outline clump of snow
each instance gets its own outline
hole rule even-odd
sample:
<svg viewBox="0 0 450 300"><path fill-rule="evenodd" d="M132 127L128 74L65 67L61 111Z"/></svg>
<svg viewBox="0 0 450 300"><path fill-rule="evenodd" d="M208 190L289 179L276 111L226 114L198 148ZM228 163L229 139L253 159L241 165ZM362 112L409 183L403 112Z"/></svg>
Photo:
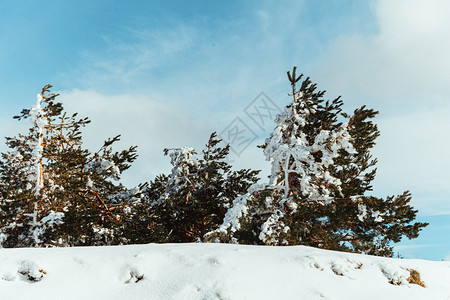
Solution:
<svg viewBox="0 0 450 300"><path fill-rule="evenodd" d="M360 221L363 222L364 220L367 215L367 208L366 206L362 204L358 204L358 212L359 212L357 216Z"/></svg>
<svg viewBox="0 0 450 300"><path fill-rule="evenodd" d="M389 283L395 285L407 285L408 283L407 279L410 275L410 272L406 269L394 264L393 265L385 264L380 264L380 269L384 275L385 275L388 280Z"/></svg>
<svg viewBox="0 0 450 300"><path fill-rule="evenodd" d="M187 299L191 300L210 299L328 299L332 300L363 299L447 299L450 295L450 262L436 262L420 260L394 259L323 250L301 246L279 247L220 244L151 244L130 246L26 249L0 249L0 287L2 299L137 299ZM419 271L426 288L407 282L412 269Z"/></svg>
<svg viewBox="0 0 450 300"><path fill-rule="evenodd" d="M195 149L190 147L181 147L183 148L164 149L165 155L169 154L171 159L171 163L173 167L166 186L166 189L159 199L153 202L151 206L157 205L163 202L171 192L176 193L183 188L186 183L193 187L193 185L190 179L195 174L195 170L199 167L200 163L198 159L195 157L196 153Z"/></svg>
<svg viewBox="0 0 450 300"><path fill-rule="evenodd" d="M62 212L57 212L51 211L48 215L41 219L41 223L46 225L47 226L53 227L53 226L62 224L63 223L64 213Z"/></svg>
<svg viewBox="0 0 450 300"><path fill-rule="evenodd" d="M99 157L85 165L85 171L92 171L100 174L106 172L116 181L120 179L121 172L119 168L113 161L105 159ZM89 182L90 178L89 177L87 184L88 187L92 182L93 181Z"/></svg>
<svg viewBox="0 0 450 300"><path fill-rule="evenodd" d="M221 232L226 233L228 229L233 233L237 231L241 228L240 219L248 214L248 208L247 204L248 200L252 197L254 193L258 191L263 190L267 187L267 184L254 184L249 188L247 193L238 197L233 201L232 206L228 210L225 215L224 220L222 224L215 232Z"/></svg>
<svg viewBox="0 0 450 300"><path fill-rule="evenodd" d="M281 210L277 210L262 224L261 231L259 235L259 239L265 243L269 245L278 243L278 238L277 233L282 232L286 233L290 228L284 224L280 219L285 215Z"/></svg>
<svg viewBox="0 0 450 300"><path fill-rule="evenodd" d="M371 216L374 221L377 222L381 222L384 220L380 211L372 211L372 213L370 215L367 209L367 206L363 204L358 204L358 212L359 212L357 216L360 221L362 222L369 216Z"/></svg>
<svg viewBox="0 0 450 300"><path fill-rule="evenodd" d="M37 96L37 102L32 108L29 113L31 123L34 125L34 129L37 133L37 137L35 141L34 140L33 150L31 154L32 168L30 171L28 178L29 182L35 182L34 187L30 183L27 188L34 188L35 196L38 197L43 186L42 174L41 165L43 150L44 131L46 126L48 125L48 119L45 115L45 113L42 108L43 95L39 94Z"/></svg>
<svg viewBox="0 0 450 300"><path fill-rule="evenodd" d="M191 174L193 168L198 167L199 163L198 159L195 156L196 153L194 148L188 147L183 147L178 149L171 149L170 155L171 161L172 166L173 166L171 174L169 178L167 186L175 189L175 192L180 188L179 183L184 179L189 182L189 174Z"/></svg>
<svg viewBox="0 0 450 300"><path fill-rule="evenodd" d="M54 227L56 225L64 224L63 219L65 214L62 212L57 212L51 211L48 215L44 217L39 221L37 221L37 216L38 212L37 208L37 204L35 202L35 208L33 213L29 214L24 214L24 215L32 217L32 221L30 223L32 226L32 236L35 243L37 244L41 243L41 237L47 229ZM2 242L1 238L0 242Z"/></svg>
<svg viewBox="0 0 450 300"><path fill-rule="evenodd" d="M328 187L331 185L339 189L341 183L340 180L334 177L328 172L327 168L333 164L335 158L339 155L341 148L351 154L356 152L351 142L351 138L346 123L336 130L321 130L315 138L313 143L309 142L303 130L306 123L306 117L314 110L318 108L314 106L307 108L306 100L302 100L286 107L282 114L278 115L275 121L276 127L269 138L266 141L266 146L264 150L264 154L267 160L272 162L272 172L270 178L270 185L283 187L286 199L290 190L288 177L293 173L298 174L300 178L300 189L302 194L310 201L321 201L328 202L332 200L331 193ZM318 161L315 156L319 152L321 157Z"/></svg>
<svg viewBox="0 0 450 300"><path fill-rule="evenodd" d="M88 189L92 189L94 186L94 184L90 177L88 177L86 184L86 188Z"/></svg>
<svg viewBox="0 0 450 300"><path fill-rule="evenodd" d="M17 272L21 279L25 281L36 282L42 280L44 276L46 273L44 270L39 268L34 262L29 260L24 260L26 261L21 262Z"/></svg>
<svg viewBox="0 0 450 300"><path fill-rule="evenodd" d="M382 222L383 220L383 219L380 212L379 211L376 211L372 212L372 217L374 218L375 222Z"/></svg>

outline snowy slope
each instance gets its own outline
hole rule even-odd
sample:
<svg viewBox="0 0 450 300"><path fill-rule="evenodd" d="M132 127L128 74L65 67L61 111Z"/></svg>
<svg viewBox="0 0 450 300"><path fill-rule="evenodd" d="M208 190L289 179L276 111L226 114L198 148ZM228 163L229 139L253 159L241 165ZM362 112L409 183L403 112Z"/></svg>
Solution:
<svg viewBox="0 0 450 300"><path fill-rule="evenodd" d="M0 249L0 299L234 299L427 299L450 299L450 262L391 259L320 250L308 247L272 247L217 244L175 244L157 245L151 244L131 246L36 249ZM427 288L406 282L406 278L410 276L408 269L417 269Z"/></svg>

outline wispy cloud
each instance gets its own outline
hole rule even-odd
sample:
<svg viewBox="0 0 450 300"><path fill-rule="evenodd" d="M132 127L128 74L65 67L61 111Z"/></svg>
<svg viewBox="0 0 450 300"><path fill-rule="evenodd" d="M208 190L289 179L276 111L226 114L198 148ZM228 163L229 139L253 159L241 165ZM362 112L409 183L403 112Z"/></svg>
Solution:
<svg viewBox="0 0 450 300"><path fill-rule="evenodd" d="M67 78L71 80L75 78L79 85L85 88L89 88L104 89L111 85L117 86L118 85L125 89L142 84L142 77L151 72L161 72L164 68L173 64L176 56L193 46L196 38L196 34L195 30L187 26L178 24L163 30L159 29L151 30L134 29L130 28L125 30L125 34L118 37L103 35L104 46L96 52L89 50L83 50L80 54L80 63L79 68L68 74Z"/></svg>
<svg viewBox="0 0 450 300"><path fill-rule="evenodd" d="M395 246L395 250L401 251L402 250L413 249L422 248L439 247L444 245L446 244L439 244L431 243L429 244L419 244L401 245Z"/></svg>

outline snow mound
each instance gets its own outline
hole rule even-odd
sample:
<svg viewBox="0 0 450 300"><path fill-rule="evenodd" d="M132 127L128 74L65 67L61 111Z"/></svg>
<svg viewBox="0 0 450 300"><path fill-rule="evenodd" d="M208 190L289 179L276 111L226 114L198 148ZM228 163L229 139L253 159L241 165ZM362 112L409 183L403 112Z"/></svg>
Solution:
<svg viewBox="0 0 450 300"><path fill-rule="evenodd" d="M168 244L160 245L151 244L130 246L36 249L0 249L0 299L203 299L401 299L448 299L450 295L450 262L436 262L420 260L392 259L322 250L300 246L285 247L251 246L223 244ZM410 282L413 270L417 271L425 287Z"/></svg>

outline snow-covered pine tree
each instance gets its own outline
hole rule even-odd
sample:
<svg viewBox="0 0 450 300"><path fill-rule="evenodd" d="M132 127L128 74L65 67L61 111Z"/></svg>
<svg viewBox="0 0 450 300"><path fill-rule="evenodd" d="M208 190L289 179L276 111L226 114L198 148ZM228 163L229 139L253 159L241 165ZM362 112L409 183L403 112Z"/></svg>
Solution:
<svg viewBox="0 0 450 300"><path fill-rule="evenodd" d="M234 200L233 205L226 214L223 224L216 233L223 241L276 245L294 245L301 244L330 249L352 251L388 256L392 255L392 242L399 242L403 235L414 239L427 223L413 223L417 212L409 204L411 198L408 191L399 196L384 199L366 195L371 189L370 183L374 179L376 159L372 158L370 151L379 132L376 125L371 122L377 112L364 106L356 110L352 117L342 112L342 101L340 97L332 101L323 101L324 91L316 91L316 84L312 84L309 77L302 81L300 88L296 90L296 85L302 78L303 74L297 77L295 66L293 73L287 72L291 83L293 100L275 120L276 127L270 137L262 147L267 160L272 161L272 171L269 184L252 187L247 194ZM342 116L348 119L348 123L341 123Z"/></svg>
<svg viewBox="0 0 450 300"><path fill-rule="evenodd" d="M32 109L24 109L16 119L30 119L32 126L27 134L20 134L16 137L5 138L10 151L3 153L0 162L0 185L1 189L0 208L0 246L7 247L42 246L61 245L59 246L86 245L118 242L114 232L119 226L125 209L124 194L129 201L134 195L119 184L115 184L110 180L117 180L136 158L136 146L121 152L113 152L111 147L120 137L107 140L98 152L94 153L82 148L82 140L81 129L90 122L87 118L78 119L77 114L67 115L63 108L62 103L57 101L57 94L50 93L51 86L47 85L43 89Z"/></svg>
<svg viewBox="0 0 450 300"><path fill-rule="evenodd" d="M203 152L202 158L198 158L194 148L165 149L165 154L170 156L173 167L171 175L166 178L166 186L162 193L152 195L154 201L150 208L154 219L163 226L167 235L163 241L168 242L184 242L203 241L206 233L216 229L221 224L225 214L233 199L245 193L251 184L256 183L258 171L253 171L246 169L233 171L230 165L226 162L226 158L229 153L229 145L222 147L218 144L222 141L213 132Z"/></svg>

